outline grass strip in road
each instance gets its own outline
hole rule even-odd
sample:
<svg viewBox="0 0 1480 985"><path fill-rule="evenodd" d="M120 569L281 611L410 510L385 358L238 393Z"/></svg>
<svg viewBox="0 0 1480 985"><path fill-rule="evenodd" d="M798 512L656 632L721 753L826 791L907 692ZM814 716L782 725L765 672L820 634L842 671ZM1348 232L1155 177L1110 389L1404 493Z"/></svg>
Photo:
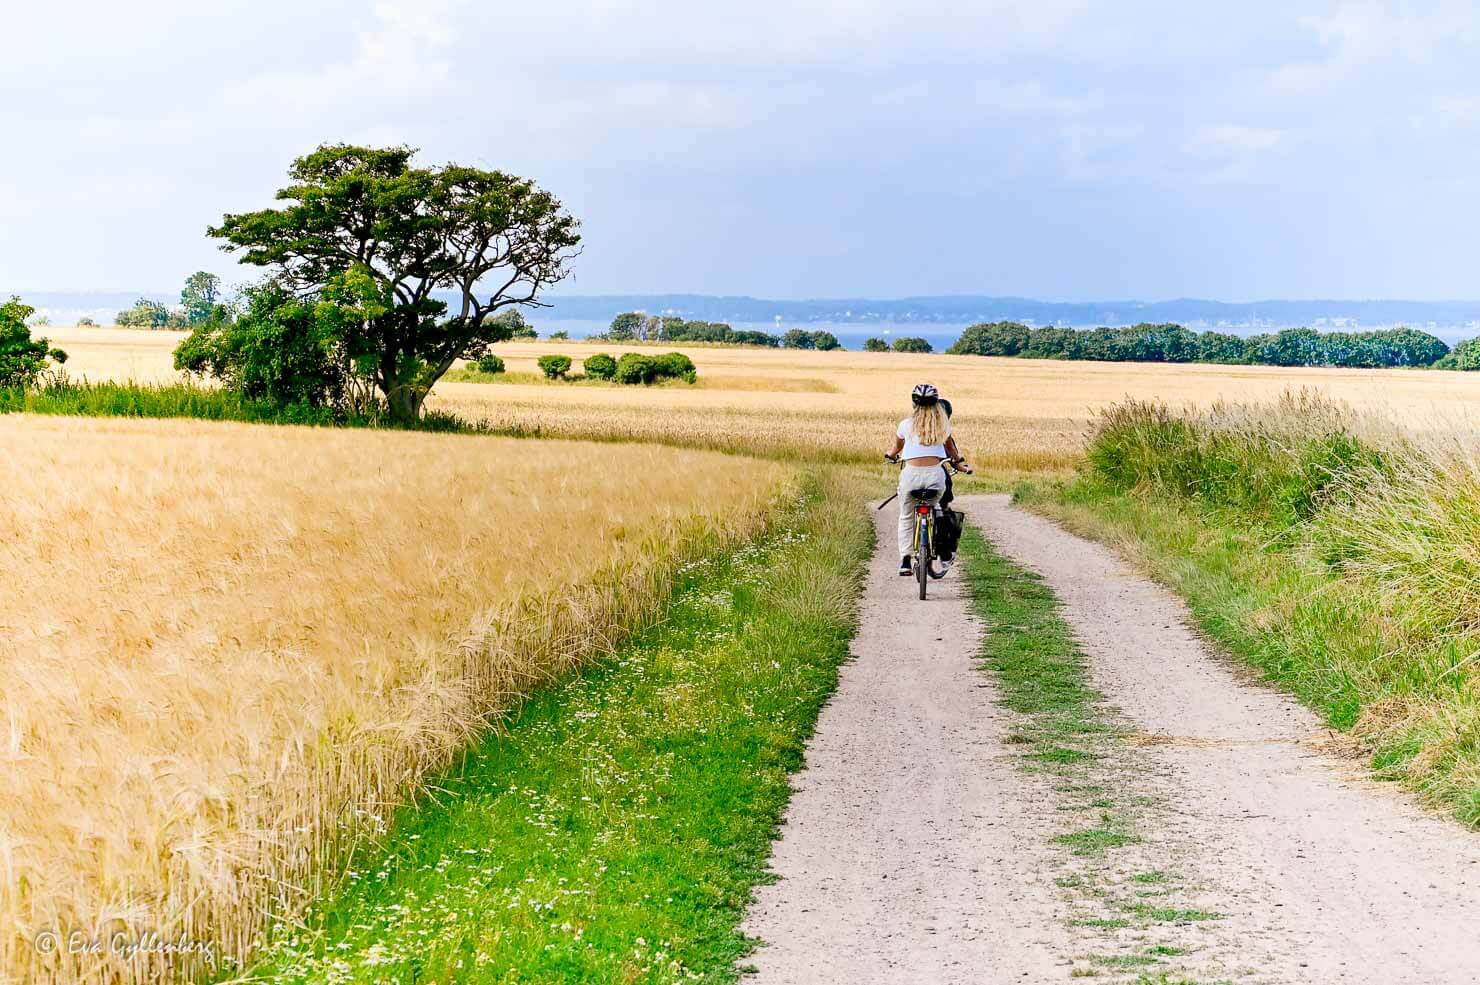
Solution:
<svg viewBox="0 0 1480 985"><path fill-rule="evenodd" d="M1121 741L1119 729L1089 680L1085 657L1059 612L1060 604L1043 579L999 554L974 526L966 525L961 546L963 570L978 613L988 625L981 649L982 667L995 679L1001 704L1021 716L1007 742L1023 747L1019 761L1022 768L1043 776L1063 810L1093 818L1080 827L1048 837L1060 849L1067 874L1055 881L1061 888L1074 894L1084 915L1071 918L1071 926L1103 935L1105 946L1117 949L1116 953L1094 955L1071 973L1077 978L1133 973L1135 985L1194 985L1163 963L1185 952L1173 943L1177 924L1218 918L1210 911L1151 905L1136 896L1153 885L1158 895L1172 896L1181 889L1174 878L1159 870L1126 875L1120 862L1109 862L1110 854L1142 843L1137 818L1145 809L1144 800L1127 787L1125 760L1134 753ZM1137 934L1134 952L1127 951L1126 933ZM1142 938L1157 938L1149 948Z"/></svg>
<svg viewBox="0 0 1480 985"><path fill-rule="evenodd" d="M397 816L386 842L363 851L345 888L317 908L302 927L282 929L250 980L269 982L730 982L749 944L738 929L753 886L760 880L795 771L822 704L833 689L853 631L857 591L871 536L856 484L829 472L768 537L740 551L708 559L684 572L665 619L590 671L533 697L504 731L475 747L455 769L433 785L428 801Z"/></svg>
<svg viewBox="0 0 1480 985"><path fill-rule="evenodd" d="M1074 781L1061 787L1092 795L1100 817L1091 827L1055 837L1056 842L1081 855L1094 855L1137 840L1124 816L1112 812L1114 800L1104 798L1104 787L1084 782L1093 778L1094 763L1102 757L1101 744L1112 739L1112 728L1099 709L1100 695L1089 686L1084 657L1058 611L1059 603L1042 579L998 554L973 526L967 525L961 542L966 574L977 611L990 626L980 650L984 668L995 677L1003 706L1024 716L1012 741L1024 746L1025 765L1054 770L1062 779Z"/></svg>

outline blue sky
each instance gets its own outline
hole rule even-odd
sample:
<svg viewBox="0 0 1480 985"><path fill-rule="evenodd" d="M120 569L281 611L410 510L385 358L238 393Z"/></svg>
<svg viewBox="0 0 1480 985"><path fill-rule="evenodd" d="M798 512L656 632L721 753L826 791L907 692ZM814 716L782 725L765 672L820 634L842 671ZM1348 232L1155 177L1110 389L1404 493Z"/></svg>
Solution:
<svg viewBox="0 0 1480 985"><path fill-rule="evenodd" d="M690 291L784 297L1010 294L1054 299L1208 297L1456 298L1480 296L1480 11L1465 3L1276 3L910 2L562 2L143 0L128 4L58 0L6 10L7 55L0 62L0 127L8 147L0 167L0 288L166 290L196 267L245 278L202 234L223 212L267 205L291 158L326 140L413 144L425 158L494 166L536 178L584 221L587 246L565 293Z"/></svg>

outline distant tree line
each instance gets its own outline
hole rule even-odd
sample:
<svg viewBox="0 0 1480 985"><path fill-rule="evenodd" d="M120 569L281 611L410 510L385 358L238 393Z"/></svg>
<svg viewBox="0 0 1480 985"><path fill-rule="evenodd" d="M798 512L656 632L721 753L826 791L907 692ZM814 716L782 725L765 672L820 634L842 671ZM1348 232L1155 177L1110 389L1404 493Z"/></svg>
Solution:
<svg viewBox="0 0 1480 985"><path fill-rule="evenodd" d="M205 271L199 271L188 277L181 293L179 306L172 309L160 302L142 297L132 308L118 313L114 321L118 326L154 329L192 329L199 326L229 323L235 316L235 310L223 295L220 277Z"/></svg>
<svg viewBox="0 0 1480 985"><path fill-rule="evenodd" d="M978 324L967 328L947 352L959 354L1076 360L1238 364L1319 367L1380 367L1435 366L1442 368L1453 357L1447 344L1430 334L1406 328L1350 333L1322 333L1305 327L1246 337L1212 331L1195 333L1178 324L1142 324L1119 328L1074 329L1053 327L1033 328L1012 321ZM1468 361L1480 366L1480 348L1463 346ZM1452 364L1449 368L1473 368Z"/></svg>
<svg viewBox="0 0 1480 985"><path fill-rule="evenodd" d="M780 336L757 330L738 330L724 322L686 321L680 317L648 315L641 312L623 312L614 318L608 330L600 338L613 342L632 341L694 342L720 344L750 345L774 348L779 347L825 351L841 349L841 344L832 332L792 329Z"/></svg>
<svg viewBox="0 0 1480 985"><path fill-rule="evenodd" d="M890 351L914 353L929 353L933 351L931 343L926 339L918 337L901 337L894 339L892 345L884 340L876 337L872 337L865 340L863 347L864 351L873 352L886 352Z"/></svg>

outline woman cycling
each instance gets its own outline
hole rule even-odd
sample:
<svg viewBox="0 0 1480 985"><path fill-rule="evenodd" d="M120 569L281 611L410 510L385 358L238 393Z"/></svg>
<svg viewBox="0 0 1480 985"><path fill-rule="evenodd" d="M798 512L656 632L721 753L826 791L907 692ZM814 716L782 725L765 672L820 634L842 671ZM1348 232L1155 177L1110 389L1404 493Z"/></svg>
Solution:
<svg viewBox="0 0 1480 985"><path fill-rule="evenodd" d="M901 472L898 488L899 501L898 544L901 559L899 572L903 577L912 574L910 551L913 544L915 493L921 490L934 490L938 499L946 488L947 475L942 463L949 461L968 472L951 433L949 416L943 406L937 388L927 382L914 387L911 396L913 410L911 416L899 422L893 445L884 456L891 461L898 461L902 454L905 464Z"/></svg>

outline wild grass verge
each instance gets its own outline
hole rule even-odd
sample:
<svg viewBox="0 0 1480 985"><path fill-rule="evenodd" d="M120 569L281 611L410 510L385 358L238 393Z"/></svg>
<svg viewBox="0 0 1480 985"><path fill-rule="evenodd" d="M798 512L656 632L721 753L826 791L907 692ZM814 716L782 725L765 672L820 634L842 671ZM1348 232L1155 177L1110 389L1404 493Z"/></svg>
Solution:
<svg viewBox="0 0 1480 985"><path fill-rule="evenodd" d="M1401 781L1472 826L1480 826L1480 569L1480 458L1460 440L1418 441L1376 420L1307 394L1294 394L1271 406L1218 406L1206 411L1174 411L1156 404L1126 403L1105 411L1090 437L1085 468L1073 482L1024 486L1020 498L1089 535L1118 542L1138 555L1153 574L1183 594L1204 631L1321 712L1338 729L1351 730L1368 746L1378 775Z"/></svg>
<svg viewBox="0 0 1480 985"><path fill-rule="evenodd" d="M498 734L479 744L429 788L429 796L398 813L385 840L360 852L348 882L300 925L283 925L270 954L249 980L280 983L418 981L562 983L576 981L644 982L733 981L748 943L737 929L789 795L788 774L797 768L821 705L832 690L854 626L857 585L870 547L870 528L858 509L859 487L834 473L817 478L806 496L761 539L738 551L714 554L685 568L662 620L577 678L536 695Z"/></svg>

